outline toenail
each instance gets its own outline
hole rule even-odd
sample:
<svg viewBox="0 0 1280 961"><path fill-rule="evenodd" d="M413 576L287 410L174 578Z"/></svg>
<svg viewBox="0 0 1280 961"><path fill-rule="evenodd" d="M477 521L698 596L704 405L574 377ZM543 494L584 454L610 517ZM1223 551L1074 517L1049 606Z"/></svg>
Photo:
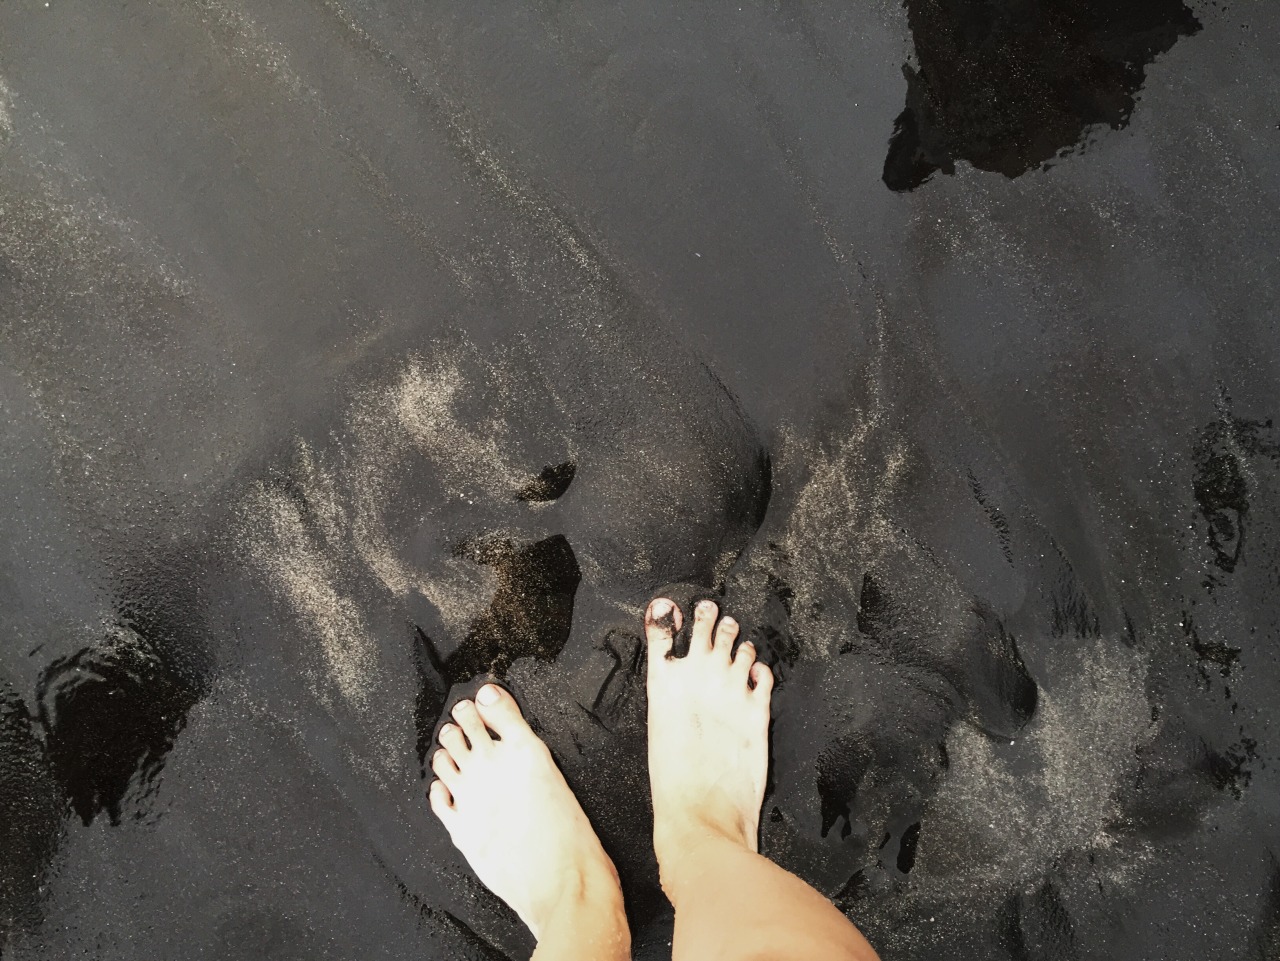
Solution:
<svg viewBox="0 0 1280 961"><path fill-rule="evenodd" d="M731 617L724 617L721 622L722 626L729 629L733 629L738 626L736 620Z"/></svg>
<svg viewBox="0 0 1280 961"><path fill-rule="evenodd" d="M664 598L658 598L651 603L650 608L650 614L652 619L657 620L667 616L672 612L673 606L672 602L668 599Z"/></svg>
<svg viewBox="0 0 1280 961"><path fill-rule="evenodd" d="M487 705L495 704L499 700L500 692L498 688L494 685L489 684L482 687L477 694L477 701L482 704Z"/></svg>
<svg viewBox="0 0 1280 961"><path fill-rule="evenodd" d="M440 737L450 733L454 730L455 726L451 723L447 723L442 726L439 732Z"/></svg>
<svg viewBox="0 0 1280 961"><path fill-rule="evenodd" d="M712 615L716 609L716 605L711 600L703 600L698 603L697 608L699 613L705 615Z"/></svg>

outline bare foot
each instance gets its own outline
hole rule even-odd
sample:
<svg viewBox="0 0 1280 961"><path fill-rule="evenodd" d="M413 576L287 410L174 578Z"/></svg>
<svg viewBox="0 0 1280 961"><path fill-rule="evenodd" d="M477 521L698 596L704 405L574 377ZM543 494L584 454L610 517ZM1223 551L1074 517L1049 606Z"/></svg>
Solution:
<svg viewBox="0 0 1280 961"><path fill-rule="evenodd" d="M669 600L661 597L650 604L645 620L648 643L648 755L654 813L655 850L665 878L668 866L707 837L719 835L756 853L760 810L763 800L768 765L768 729L773 675L767 665L757 661L754 646L745 641L731 659L738 623L727 617L716 624L718 609L712 601L702 601L695 608L690 649L685 658L670 658L673 634L682 625L681 611Z"/></svg>
<svg viewBox="0 0 1280 961"><path fill-rule="evenodd" d="M768 728L773 675L745 642L730 658L739 626L728 617L716 624L717 606L704 600L695 608L689 654L679 659L670 658L673 634L681 626L682 614L668 598L653 600L645 616L648 651L649 757L654 814L654 841L662 885L675 910L673 958L820 958L832 961L876 961L875 952L848 919L814 888L757 853L757 836L768 765Z"/></svg>
<svg viewBox="0 0 1280 961"><path fill-rule="evenodd" d="M590 932L600 948L624 957L629 947L618 876L586 816L544 743L532 732L511 695L496 685L485 685L473 700L462 700L452 710L453 723L443 726L438 737L442 747L432 757L432 768L438 779L430 784L430 805L480 880L515 911L540 942L554 930L582 939Z"/></svg>

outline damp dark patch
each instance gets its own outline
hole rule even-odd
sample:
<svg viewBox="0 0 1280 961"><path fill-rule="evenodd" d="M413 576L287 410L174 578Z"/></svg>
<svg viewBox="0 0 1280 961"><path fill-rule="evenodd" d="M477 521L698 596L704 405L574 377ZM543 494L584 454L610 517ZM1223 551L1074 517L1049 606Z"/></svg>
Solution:
<svg viewBox="0 0 1280 961"><path fill-rule="evenodd" d="M421 774L425 777L428 770L426 759L433 748L437 724L442 715L450 685L445 679L445 666L439 655L436 643L418 625L411 625L414 660L419 679L418 691L415 698L414 715L417 753Z"/></svg>
<svg viewBox="0 0 1280 961"><path fill-rule="evenodd" d="M572 549L565 536L556 535L527 546L515 547L509 540L501 539L462 546L458 554L495 569L499 582L490 607L474 621L463 644L444 661L445 679L457 684L484 671L501 677L515 659L528 656L550 661L561 651L570 634L574 599L582 575Z"/></svg>
<svg viewBox="0 0 1280 961"><path fill-rule="evenodd" d="M853 874L832 897L833 902L842 912L847 912L854 908L857 902L867 897L871 892L871 883L865 871L860 869Z"/></svg>
<svg viewBox="0 0 1280 961"><path fill-rule="evenodd" d="M1013 564L1013 557L1011 547L1011 532L1007 519L999 508L992 500L974 474L970 471L968 475L971 489L976 500L985 513L992 528L995 532L1003 554L1007 562Z"/></svg>
<svg viewBox="0 0 1280 961"><path fill-rule="evenodd" d="M1208 526L1208 541L1216 566L1227 573L1233 572L1239 562L1244 542L1244 521L1249 509L1248 490L1241 470L1240 459L1233 451L1208 452L1199 462L1193 488L1196 499Z"/></svg>
<svg viewBox="0 0 1280 961"><path fill-rule="evenodd" d="M1100 637L1101 631L1100 621L1094 607L1085 593L1071 581L1064 583L1053 593L1050 628L1053 636L1058 637L1072 636L1083 639Z"/></svg>
<svg viewBox="0 0 1280 961"><path fill-rule="evenodd" d="M892 619L892 611L888 596L871 573L866 573L863 577L856 620L858 631L865 636L873 638L880 636L887 628Z"/></svg>
<svg viewBox="0 0 1280 961"><path fill-rule="evenodd" d="M915 103L920 97L918 76L905 64L903 70L907 83L907 106L895 120L882 175L883 182L894 192L905 192L923 185L932 175L940 170L948 174L954 174L955 168L943 137L930 127L922 131L918 116L927 115L928 105Z"/></svg>
<svg viewBox="0 0 1280 961"><path fill-rule="evenodd" d="M1038 686L1027 670L1019 652L1016 641L990 607L975 601L967 630L962 636L959 659L949 674L957 690L964 695L969 706L969 720L988 733L1001 737L1011 737L1020 731L1034 715L1038 702Z"/></svg>
<svg viewBox="0 0 1280 961"><path fill-rule="evenodd" d="M1181 626L1191 648L1200 663L1201 673L1206 676L1212 671L1223 678L1228 678L1241 653L1241 648L1202 638L1190 614L1183 611Z"/></svg>
<svg viewBox="0 0 1280 961"><path fill-rule="evenodd" d="M965 160L977 168L1014 177L1047 164L1083 142L1090 127L1123 128L1128 123L1148 65L1183 37L1197 33L1201 24L1182 0L1135 0L1126 4L1101 0L1045 0L1035 3L1001 0L905 0L916 61L903 67L907 88L905 108L895 122L883 173L884 183L895 192L916 189L937 172L954 173L956 161Z"/></svg>
<svg viewBox="0 0 1280 961"><path fill-rule="evenodd" d="M893 651L899 648L905 636L911 633L909 625L910 613L896 604L893 597L878 575L868 572L863 575L855 619L858 634L863 638L877 642L882 648ZM842 644L838 651L842 656L862 649L862 644L851 638Z"/></svg>
<svg viewBox="0 0 1280 961"><path fill-rule="evenodd" d="M639 637L614 630L606 635L602 648L610 655L614 662L590 708L591 715L607 729L612 730L625 718L631 715L629 710L635 701L643 698L643 659L644 645Z"/></svg>
<svg viewBox="0 0 1280 961"><path fill-rule="evenodd" d="M779 663L789 666L794 666L800 654L800 645L785 620L780 624L768 619L757 622L752 629L748 639L755 646L758 660L773 666Z"/></svg>
<svg viewBox="0 0 1280 961"><path fill-rule="evenodd" d="M1243 735L1240 740L1220 752L1206 749L1199 764L1192 770L1203 775L1213 786L1237 799L1241 799L1252 778L1252 766L1258 759L1257 742L1253 739Z"/></svg>
<svg viewBox="0 0 1280 961"><path fill-rule="evenodd" d="M737 571L726 580L725 613L731 613L744 628L738 643L750 642L754 645L758 658L776 669L779 664L794 668L801 653L801 643L791 624L795 592L788 579L790 575L790 557L776 542L769 541L764 547L770 563L762 582L754 572Z"/></svg>
<svg viewBox="0 0 1280 961"><path fill-rule="evenodd" d="M208 690L213 675L213 660L206 626L201 547L159 553L150 565L122 575L116 591L116 620L103 639L49 664L39 680L36 693L37 713L53 773L74 813L87 825L104 812L111 824L120 824L130 800L134 818L141 818L157 788L163 761L185 725L188 712Z"/></svg>
<svg viewBox="0 0 1280 961"><path fill-rule="evenodd" d="M762 448L757 451L754 465L755 469L750 475L751 482L745 485L745 493L752 508L749 512L751 520L750 530L754 532L763 526L772 497L773 486L772 459L768 452Z"/></svg>
<svg viewBox="0 0 1280 961"><path fill-rule="evenodd" d="M909 874L915 866L917 847L921 830L921 823L916 821L905 829L900 839L896 861L897 870L903 874Z"/></svg>
<svg viewBox="0 0 1280 961"><path fill-rule="evenodd" d="M39 924L42 916L42 892L60 836L65 807L45 750L26 705L10 685L0 680L0 948L4 945L14 929L30 929Z"/></svg>
<svg viewBox="0 0 1280 961"><path fill-rule="evenodd" d="M840 839L848 838L853 831L852 801L873 760L873 752L861 738L843 738L834 743L818 757L816 785L821 805L821 836L825 838L840 823Z"/></svg>
<svg viewBox="0 0 1280 961"><path fill-rule="evenodd" d="M572 461L545 467L538 476L523 487L516 495L518 500L529 502L548 502L556 500L565 494L572 483L576 474L576 466Z"/></svg>
<svg viewBox="0 0 1280 961"><path fill-rule="evenodd" d="M1012 961L1076 961L1080 956L1074 926L1058 887L1052 880L1046 880L1031 892L1021 892L1012 896L1001 909L999 916L999 927L1002 941Z"/></svg>
<svg viewBox="0 0 1280 961"><path fill-rule="evenodd" d="M505 538L462 544L457 553L498 572L498 585L489 607L473 621L464 640L451 654L442 658L436 641L415 625L412 639L420 682L415 708L419 761L423 763L449 688L484 673L501 679L514 661L525 656L550 661L562 651L571 631L574 598L582 575L572 549L565 536L556 535L519 548Z"/></svg>
<svg viewBox="0 0 1280 961"><path fill-rule="evenodd" d="M1194 449L1195 474L1193 481L1193 493L1207 527L1206 539L1216 568L1226 574L1233 573L1244 556L1246 523L1250 507L1250 491L1246 476L1245 459L1261 455L1272 460L1280 460L1280 444L1273 436L1273 422L1241 419L1225 415L1206 427Z"/></svg>
<svg viewBox="0 0 1280 961"><path fill-rule="evenodd" d="M126 796L134 791L139 801L153 794L164 759L183 727L189 710L199 699L201 687L169 664L158 645L122 624L101 643L52 662L38 685L39 719L46 732L47 748L54 772L76 815L87 825L103 811L113 825L121 823Z"/></svg>
<svg viewBox="0 0 1280 961"><path fill-rule="evenodd" d="M774 667L780 663L789 667L795 665L801 652L800 643L791 627L791 603L794 593L788 584L776 574L769 573L765 591L753 598L755 603L745 604L746 599L735 595L733 613L740 623L748 626L739 643L749 641L754 645L758 659Z"/></svg>
<svg viewBox="0 0 1280 961"><path fill-rule="evenodd" d="M768 589L772 597L776 599L787 617L792 616L792 606L795 595L794 589L781 577L773 572L769 572L767 578Z"/></svg>
<svg viewBox="0 0 1280 961"><path fill-rule="evenodd" d="M1126 645L1131 648L1137 648L1139 641L1138 632L1131 616L1126 610L1123 614L1124 626L1122 639Z"/></svg>

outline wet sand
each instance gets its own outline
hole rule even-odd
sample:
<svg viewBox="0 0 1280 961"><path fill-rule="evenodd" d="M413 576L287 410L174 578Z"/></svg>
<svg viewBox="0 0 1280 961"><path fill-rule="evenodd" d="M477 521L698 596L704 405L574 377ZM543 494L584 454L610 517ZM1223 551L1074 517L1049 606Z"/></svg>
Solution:
<svg viewBox="0 0 1280 961"><path fill-rule="evenodd" d="M1280 344L1275 333L1277 229L1275 10L1147 0L1122 15L1087 4L796 4L663 10L647 5L161 2L0 4L0 892L0 954L5 958L517 958L532 946L517 920L471 879L426 806L423 760L442 707L480 676L502 676L548 742L622 872L639 958L669 957L670 919L649 846L640 610L655 592L718 598L779 673L762 849L829 895L893 959L1270 958L1280 949L1276 753Z"/></svg>

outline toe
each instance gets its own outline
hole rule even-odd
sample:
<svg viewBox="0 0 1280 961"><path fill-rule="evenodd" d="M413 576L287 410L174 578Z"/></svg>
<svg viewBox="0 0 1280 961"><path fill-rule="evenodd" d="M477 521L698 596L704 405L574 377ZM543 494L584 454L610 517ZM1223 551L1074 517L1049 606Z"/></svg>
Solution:
<svg viewBox="0 0 1280 961"><path fill-rule="evenodd" d="M447 826L451 824L457 812L453 805L453 798L446 785L441 780L434 780L429 788L428 797L433 813Z"/></svg>
<svg viewBox="0 0 1280 961"><path fill-rule="evenodd" d="M754 644L749 641L744 641L739 645L732 662L732 671L743 686L747 686L751 668L756 663L756 650Z"/></svg>
<svg viewBox="0 0 1280 961"><path fill-rule="evenodd" d="M726 616L720 620L715 630L713 645L713 651L727 663L730 661L733 644L739 632L739 626L735 619Z"/></svg>
<svg viewBox="0 0 1280 961"><path fill-rule="evenodd" d="M438 739L442 747L446 750L457 767L461 769L470 750L463 735L462 731L456 724L446 724L440 730Z"/></svg>
<svg viewBox="0 0 1280 961"><path fill-rule="evenodd" d="M476 708L485 725L503 740L516 739L532 733L519 708L511 694L496 684L487 684L478 691L476 699Z"/></svg>
<svg viewBox="0 0 1280 961"><path fill-rule="evenodd" d="M459 769L447 750L439 749L433 755L431 765L432 771L451 791L457 784L460 777Z"/></svg>
<svg viewBox="0 0 1280 961"><path fill-rule="evenodd" d="M709 600L703 600L696 605L690 643L690 653L708 653L712 648L712 632L715 622L718 609L716 604Z"/></svg>
<svg viewBox="0 0 1280 961"><path fill-rule="evenodd" d="M464 733L473 751L483 750L492 744L492 740L486 727L478 712L474 702L467 699L458 702L454 707L451 714Z"/></svg>
<svg viewBox="0 0 1280 961"><path fill-rule="evenodd" d="M650 665L659 664L667 658L671 652L675 633L680 629L683 620L680 608L667 598L659 598L652 600L645 614L645 626L648 645L648 658Z"/></svg>
<svg viewBox="0 0 1280 961"><path fill-rule="evenodd" d="M774 675L770 668L762 662L758 661L750 667L750 678L754 685L754 693L768 702L774 683Z"/></svg>

